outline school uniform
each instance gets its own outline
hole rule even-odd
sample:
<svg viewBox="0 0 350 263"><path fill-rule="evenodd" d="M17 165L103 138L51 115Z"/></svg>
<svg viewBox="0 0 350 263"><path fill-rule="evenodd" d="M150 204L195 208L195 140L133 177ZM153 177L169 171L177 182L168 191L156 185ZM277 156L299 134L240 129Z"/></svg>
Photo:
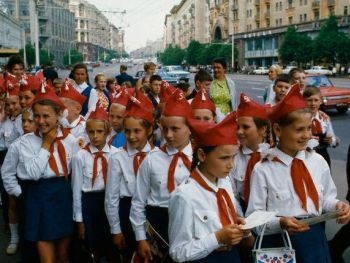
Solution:
<svg viewBox="0 0 350 263"><path fill-rule="evenodd" d="M298 219L321 215L323 213L334 211L338 201L337 197L337 191L330 173L329 167L323 158L313 151L299 151L295 157L303 162L309 172L317 192L319 209L317 210L316 204L307 192L306 197L306 204L307 210L304 209L299 197L293 185L291 170L293 158L276 148L271 148L261 162L257 163L254 168L251 181L251 193L246 215L248 216L253 212L259 210L276 211L277 215L274 219L267 223L263 245L268 246L281 245L284 243L280 239L281 234L280 217L294 217ZM309 230L305 232L291 235L292 246L296 251L296 256L297 262L330 262L327 241L324 229L321 224L311 225ZM280 240L279 244L276 244L276 240Z"/></svg>
<svg viewBox="0 0 350 263"><path fill-rule="evenodd" d="M225 189L234 204L237 215L242 216L242 211L238 202L233 194L231 184L228 178L222 179L218 179L216 184L210 182L197 168L196 170L201 177L215 192L208 191L200 185L197 181L190 177L187 181L181 184L174 192L171 196L169 203L169 230L170 254L174 261L179 262L195 261L196 262L240 262L238 251L235 246L224 251L219 251L221 246L214 233L223 227L219 215L218 201L215 193L221 188Z"/></svg>
<svg viewBox="0 0 350 263"><path fill-rule="evenodd" d="M233 191L237 200L239 200L242 207L245 207L244 203L245 199L244 194L244 184L246 173L248 163L253 153L253 151L249 148L245 146L242 146L237 153L235 157L235 166L231 173L229 174L232 183ZM260 157L267 149L269 149L270 145L266 143L261 143L258 148L256 152L260 153Z"/></svg>
<svg viewBox="0 0 350 263"><path fill-rule="evenodd" d="M105 204L105 209L110 227L110 232L113 234L118 234L123 233L126 243L125 253L130 256L132 255L136 248L136 241L129 218L131 205L131 199L135 192L136 182L136 176L135 171L142 162L148 152L150 152L153 147L147 142L144 148L140 152L142 152L143 156L137 155L139 151L128 144L124 147L119 148L110 158L106 187Z"/></svg>
<svg viewBox="0 0 350 263"><path fill-rule="evenodd" d="M70 134L66 134L66 131L58 129L57 137L62 139L58 142L54 142L52 155L48 150L42 148L42 139L40 134L30 133L23 136L20 153L20 165L24 165L25 173L17 174L20 178L27 181L27 194L25 202L25 212L24 235L25 239L30 241L49 240L56 240L73 234L72 192L69 177L71 169L71 158L79 149L76 138ZM64 148L64 154L60 154L58 150ZM55 163L56 168L50 164L53 159Z"/></svg>
<svg viewBox="0 0 350 263"><path fill-rule="evenodd" d="M22 122L22 116L20 113L18 116L14 117L7 117L6 120L1 123L0 128L0 137L4 137L4 145L6 149L8 149L11 143L15 141L16 139L22 135L23 135Z"/></svg>
<svg viewBox="0 0 350 263"><path fill-rule="evenodd" d="M67 128L70 129L70 133L75 137L77 138L80 146L83 147L89 142L89 139L86 133L86 121L84 117L80 115L77 119L67 125Z"/></svg>
<svg viewBox="0 0 350 263"><path fill-rule="evenodd" d="M312 132L314 136L318 136L319 137L318 146L314 147L314 150L318 153L323 156L329 165L330 167L331 161L327 148L331 146L336 147L337 143L337 140L330 119L328 119L320 118L319 112L318 111L312 119ZM326 137L331 136L332 140L331 144L327 144L323 142L324 137L328 136Z"/></svg>
<svg viewBox="0 0 350 263"><path fill-rule="evenodd" d="M136 188L133 196L130 214L130 218L135 234L137 241L142 240L146 240L146 234L144 225L147 219L166 241L168 240L168 211L167 211L170 194L168 187L168 171L173 158L178 152L178 150L167 145L163 150L158 148L152 149L140 166L136 181ZM178 158L174 172L174 179L173 183L175 188L189 177L190 172L182 158ZM188 143L182 151L182 152L187 158L187 160L191 162L193 153L191 143Z"/></svg>
<svg viewBox="0 0 350 263"><path fill-rule="evenodd" d="M109 159L116 149L106 144L101 151L103 156L99 157L95 157L99 150L91 144L88 144L73 157L72 164L72 178L73 200L73 220L76 222L83 222L86 230L86 239L89 249L102 248L110 243L110 237L108 229L108 224L104 208L105 189L108 164ZM94 176L94 169L96 163L96 174Z"/></svg>
<svg viewBox="0 0 350 263"><path fill-rule="evenodd" d="M77 91L86 97L86 99L82 107L81 115L85 117L86 118L88 118L91 112L95 111L97 102L98 102L98 96L96 90L90 85L85 82L78 85L78 83L75 87Z"/></svg>

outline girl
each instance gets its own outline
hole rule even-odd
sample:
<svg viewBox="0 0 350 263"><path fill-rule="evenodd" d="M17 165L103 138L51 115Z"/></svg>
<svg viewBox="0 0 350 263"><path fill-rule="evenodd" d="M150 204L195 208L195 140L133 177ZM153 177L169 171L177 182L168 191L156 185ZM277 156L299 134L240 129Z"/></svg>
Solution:
<svg viewBox="0 0 350 263"><path fill-rule="evenodd" d="M102 109L97 107L96 111L92 112L86 122L86 131L90 142L73 157L72 164L72 178L73 200L73 218L77 225L79 239L84 240L88 248L93 254L97 263L100 259L106 252L105 249L111 248L111 242L108 227L108 223L104 208L105 187L106 185L108 164L110 156L117 150L113 147L109 146L106 142L107 137L110 131L110 126L107 113Z"/></svg>
<svg viewBox="0 0 350 263"><path fill-rule="evenodd" d="M80 114L86 118L87 119L89 115L92 111L95 111L98 100L98 98L96 90L92 88L92 87L89 83L89 79L87 67L84 63L78 63L74 65L69 77L75 81L75 86L76 90L86 97L86 100L83 105L82 110Z"/></svg>
<svg viewBox="0 0 350 263"><path fill-rule="evenodd" d="M161 130L166 141L166 145L160 149L156 148L151 151L141 165L137 176L135 192L133 196L130 214L130 220L132 224L138 244L138 253L142 258L151 259L153 258L150 245L147 241L145 227L146 220L151 224L165 241L168 242L168 211L167 211L170 194L177 186L189 177L192 154L192 146L190 140L190 130L186 123L187 118L192 116L191 108L184 95L180 90L176 90L170 97L166 103L160 119ZM167 253L168 248L164 248Z"/></svg>
<svg viewBox="0 0 350 263"><path fill-rule="evenodd" d="M109 111L110 103L111 105L111 100L108 92L106 88L106 79L104 74L102 73L100 73L96 75L94 80L95 82L96 87L95 88L97 93L98 99L98 107L102 108L103 109L107 112Z"/></svg>
<svg viewBox="0 0 350 263"><path fill-rule="evenodd" d="M22 141L22 137L20 137L12 143L9 148L5 158L3 166L1 168L1 176L3 181L4 187L8 195L9 206L8 211L8 215L10 224L10 228L11 236L9 244L6 250L7 254L11 255L16 253L18 249L19 239L19 231L18 227L19 217L18 212L20 211L18 208L18 197L22 196L22 188L17 178L22 177L21 174L25 174L25 170L23 164L23 162L19 162L20 154L20 146ZM36 130L36 126L33 120L33 114L31 110L27 108L22 113L22 127L25 134L33 132Z"/></svg>
<svg viewBox="0 0 350 263"><path fill-rule="evenodd" d="M331 160L327 148L330 146L335 147L338 145L338 141L334 133L330 118L322 118L319 110L322 103L322 97L321 93L319 89L315 87L308 87L303 91L303 96L306 102L307 107L309 108L312 114L312 127L311 125L312 138L318 141L318 146L315 147L316 152L323 156L327 162L330 168L331 166Z"/></svg>
<svg viewBox="0 0 350 263"><path fill-rule="evenodd" d="M191 102L191 107L193 111L194 118L199 120L216 123L216 116L215 109L216 111L215 105L211 99L209 97L205 89L201 88L196 94Z"/></svg>
<svg viewBox="0 0 350 263"><path fill-rule="evenodd" d="M138 100L129 101L126 108L125 117L123 122L124 130L127 142L125 146L120 148L116 153L111 156L107 179L106 192L106 199L105 203L107 216L109 221L111 232L113 236L113 241L117 248L122 251L123 258L123 262L130 262L133 253L136 249L136 242L134 233L129 219L131 203L131 198L135 192L136 176L140 165L148 152L155 148L148 142L148 138L152 135L152 131L154 119L153 114L153 106L150 100L138 89L136 99Z"/></svg>
<svg viewBox="0 0 350 263"><path fill-rule="evenodd" d="M20 104L23 109L27 108L31 108L32 105L35 99L35 95L40 88L41 87L41 83L39 79L35 76L29 75L25 75L24 80L25 80L20 87L19 100L20 98Z"/></svg>
<svg viewBox="0 0 350 263"><path fill-rule="evenodd" d="M114 100L113 99L118 92L119 92L120 88L120 86L118 85L116 85L116 80L113 76L112 78L107 78L106 85L106 87L108 91L108 93L110 100Z"/></svg>
<svg viewBox="0 0 350 263"><path fill-rule="evenodd" d="M34 120L38 128L35 133L30 133L23 137L20 153L20 164L26 169L24 174L18 174L21 179L28 180L25 207L24 237L26 240L36 242L41 262L68 262L70 237L73 232L74 228L72 217L72 194L69 178L71 163L71 158L78 150L78 145L76 139L65 130L60 128L58 124L61 113L64 109L64 106L54 92L42 90L42 92L37 94L34 103L32 107L33 111Z"/></svg>
<svg viewBox="0 0 350 263"><path fill-rule="evenodd" d="M240 148L235 159L235 168L230 174L235 194L245 212L247 207L250 193L250 177L255 164L261 159L261 153L268 149L271 146L267 143L269 138L269 124L267 112L265 107L252 100L243 93L241 93L240 102L237 112L237 136L240 143Z"/></svg>
<svg viewBox="0 0 350 263"><path fill-rule="evenodd" d="M237 224L244 224L241 209L233 194L231 186L227 176L234 165L234 158L239 148L234 132L236 128L236 113L230 113L223 121L216 125L212 123L204 123L200 121L189 120L189 124L197 146L192 163L193 170L188 181L177 188L171 196L169 203L169 226L170 256L177 262L240 262L237 246L243 238L244 234L248 236L249 232L244 233Z"/></svg>
<svg viewBox="0 0 350 263"><path fill-rule="evenodd" d="M277 211L276 217L267 223L263 243L263 247L283 246L280 230L284 229L289 232L293 247L296 253L296 261L301 263L320 262L331 262L324 228L321 223L309 225L299 220L305 218L317 216L330 211L338 211L336 217L337 223L346 223L350 218L350 206L336 199L336 188L330 174L329 167L324 159L313 151L306 150L307 144L311 136L311 112L307 108L298 85L293 87L285 99L274 108L270 115L270 119L273 124L273 128L278 140L277 146L269 150L267 156L254 167L251 184L251 193L246 215L250 215L253 211L260 210Z"/></svg>

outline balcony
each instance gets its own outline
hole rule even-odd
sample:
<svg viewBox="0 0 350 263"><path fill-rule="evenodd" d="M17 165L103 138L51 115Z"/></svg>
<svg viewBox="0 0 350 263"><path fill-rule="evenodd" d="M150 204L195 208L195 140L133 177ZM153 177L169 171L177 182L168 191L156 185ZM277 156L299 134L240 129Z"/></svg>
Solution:
<svg viewBox="0 0 350 263"><path fill-rule="evenodd" d="M260 0L255 0L255 5L259 6L260 4Z"/></svg>
<svg viewBox="0 0 350 263"><path fill-rule="evenodd" d="M320 7L320 1L316 1L318 0L312 2L312 9L319 9Z"/></svg>
<svg viewBox="0 0 350 263"><path fill-rule="evenodd" d="M256 21L260 21L260 14L259 13L254 16Z"/></svg>
<svg viewBox="0 0 350 263"><path fill-rule="evenodd" d="M270 11L266 11L264 15L265 19L270 19Z"/></svg>
<svg viewBox="0 0 350 263"><path fill-rule="evenodd" d="M327 3L328 7L332 7L335 6L335 0L327 0Z"/></svg>

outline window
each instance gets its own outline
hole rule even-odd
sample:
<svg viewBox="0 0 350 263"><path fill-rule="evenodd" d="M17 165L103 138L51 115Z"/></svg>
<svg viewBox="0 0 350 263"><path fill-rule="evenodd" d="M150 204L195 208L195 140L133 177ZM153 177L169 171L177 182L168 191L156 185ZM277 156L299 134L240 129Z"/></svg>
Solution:
<svg viewBox="0 0 350 263"><path fill-rule="evenodd" d="M293 17L288 17L288 22L290 25L293 24Z"/></svg>
<svg viewBox="0 0 350 263"><path fill-rule="evenodd" d="M300 22L302 22L303 17L300 13Z"/></svg>
<svg viewBox="0 0 350 263"><path fill-rule="evenodd" d="M304 20L306 23L307 19L307 14L304 14Z"/></svg>
<svg viewBox="0 0 350 263"><path fill-rule="evenodd" d="M344 14L345 16L348 15L348 6L344 6Z"/></svg>

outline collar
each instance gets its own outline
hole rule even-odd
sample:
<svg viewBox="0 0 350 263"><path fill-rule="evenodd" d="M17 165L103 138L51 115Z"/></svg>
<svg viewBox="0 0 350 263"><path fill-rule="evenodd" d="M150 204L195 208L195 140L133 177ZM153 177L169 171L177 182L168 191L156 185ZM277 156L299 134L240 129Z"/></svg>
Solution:
<svg viewBox="0 0 350 263"><path fill-rule="evenodd" d="M273 148L271 156L270 157L272 161L273 157L278 157L285 165L290 166L294 158L301 159L299 160L305 161L306 155L305 156L305 151L299 151L295 157L293 157L285 153L276 147L274 148Z"/></svg>
<svg viewBox="0 0 350 263"><path fill-rule="evenodd" d="M183 153L187 156L191 158L192 158L193 151L191 142L189 140L189 142L182 150ZM179 153L178 149L172 147L168 145L166 145L166 153L170 156L175 155L178 151Z"/></svg>
<svg viewBox="0 0 350 263"><path fill-rule="evenodd" d="M92 154L96 154L94 153L99 152L99 150L94 146L90 144L89 143L89 147ZM106 143L103 148L102 151L104 153L109 153L110 151L110 146Z"/></svg>
<svg viewBox="0 0 350 263"><path fill-rule="evenodd" d="M216 184L211 182L211 181L206 178L197 167L196 169L198 173L202 178L208 185L211 188L216 192L217 192L219 188L224 188L222 179L220 178L218 178Z"/></svg>
<svg viewBox="0 0 350 263"><path fill-rule="evenodd" d="M132 156L138 153L139 152L136 148L132 147L127 141L127 144L125 148L124 148L127 152L129 156ZM140 151L143 152L147 153L152 150L152 148L149 142L147 142L143 149Z"/></svg>
<svg viewBox="0 0 350 263"><path fill-rule="evenodd" d="M80 115L78 118L71 123L69 124L69 128L74 128L80 124L81 123L86 121L84 117Z"/></svg>
<svg viewBox="0 0 350 263"><path fill-rule="evenodd" d="M80 91L80 92L86 89L89 85L85 82L84 83L78 84L77 85L77 86Z"/></svg>
<svg viewBox="0 0 350 263"><path fill-rule="evenodd" d="M270 145L267 143L260 143L258 146L257 152L263 153L265 151L270 148ZM254 152L249 148L246 146L242 146L241 148L241 152L245 155L249 155L250 154Z"/></svg>

